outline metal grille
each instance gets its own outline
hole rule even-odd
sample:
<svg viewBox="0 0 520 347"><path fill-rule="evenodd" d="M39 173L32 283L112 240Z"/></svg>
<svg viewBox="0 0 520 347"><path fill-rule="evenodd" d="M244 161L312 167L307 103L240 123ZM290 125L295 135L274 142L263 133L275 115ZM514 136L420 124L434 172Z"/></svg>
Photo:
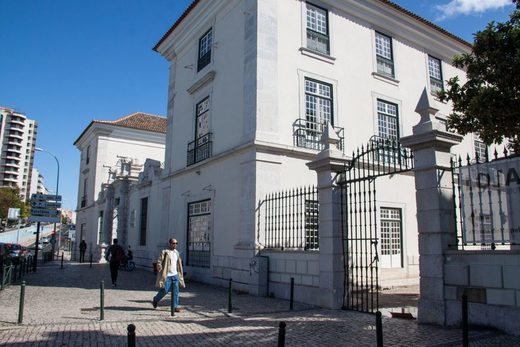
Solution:
<svg viewBox="0 0 520 347"><path fill-rule="evenodd" d="M318 193L316 187L304 187L286 191L269 194L262 203L263 209L263 217L265 241L264 244L266 248L275 248L283 250L291 249L315 250L319 249L319 235L318 231L319 213Z"/></svg>
<svg viewBox="0 0 520 347"><path fill-rule="evenodd" d="M293 125L293 140L295 146L317 150L322 150L324 147L323 143L321 143L321 138L324 128L327 125L323 123L315 123L305 119L300 118L295 121ZM339 145L339 149L343 151L344 145L344 129L340 127L333 127L336 133L340 140Z"/></svg>
<svg viewBox="0 0 520 347"><path fill-rule="evenodd" d="M451 159L453 186L453 194L455 223L457 235L457 244L452 246L462 250L501 249L510 249L512 245L520 244L520 219L518 215L518 208L520 201L518 185L520 172L520 157L511 155L505 148L501 158L496 150L491 161L486 147L484 150L484 157L482 157L482 149L477 147L474 159L467 155L464 161L460 156Z"/></svg>
<svg viewBox="0 0 520 347"><path fill-rule="evenodd" d="M201 267L210 267L211 245L211 200L188 203L188 231L187 254L186 264L190 266Z"/></svg>
<svg viewBox="0 0 520 347"><path fill-rule="evenodd" d="M346 309L372 313L378 310L379 305L378 292L378 264L379 260L378 249L379 236L378 231L376 187L376 178L385 175L405 172L413 169L413 161L410 151L403 149L398 141L390 141L385 139L385 141L372 141L365 147L352 154L351 164L345 170L344 179L338 182L341 192L341 198L343 231L345 282L344 305ZM394 250L390 241L388 245L383 245L383 250L391 254ZM388 225L387 235L390 239L394 237L393 225ZM383 210L383 216L391 217L395 215ZM388 157L397 159L391 161L387 160Z"/></svg>
<svg viewBox="0 0 520 347"><path fill-rule="evenodd" d="M189 166L206 159L210 158L212 154L212 133L208 133L194 140L188 144L187 153L187 166Z"/></svg>

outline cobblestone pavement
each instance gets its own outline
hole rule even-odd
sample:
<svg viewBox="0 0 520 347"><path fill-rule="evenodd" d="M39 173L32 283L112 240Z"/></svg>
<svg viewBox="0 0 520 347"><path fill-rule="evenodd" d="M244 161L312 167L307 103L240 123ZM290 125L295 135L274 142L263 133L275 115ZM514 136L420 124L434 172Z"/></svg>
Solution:
<svg viewBox="0 0 520 347"><path fill-rule="evenodd" d="M110 284L108 265L98 265L66 263L64 270L57 264L47 264L39 267L38 272L26 275L25 305L22 325L17 325L20 290L20 285L13 285L0 292L0 346L127 346L127 324L136 324L136 346L277 346L279 321L286 321L286 346L376 346L375 315L339 310L327 310L297 303L290 312L288 301L256 297L237 293L233 293L233 313L227 314L227 289L198 283L187 283L187 288L181 292L181 301L184 311L171 316L168 296L153 310L151 299L155 293L153 274L145 271L121 272L117 287L106 286L104 302L104 320L100 322L100 281ZM383 317L384 346L461 346L461 330L424 325L418 325L416 321ZM489 330L471 330L470 335L470 346L520 346L520 339Z"/></svg>

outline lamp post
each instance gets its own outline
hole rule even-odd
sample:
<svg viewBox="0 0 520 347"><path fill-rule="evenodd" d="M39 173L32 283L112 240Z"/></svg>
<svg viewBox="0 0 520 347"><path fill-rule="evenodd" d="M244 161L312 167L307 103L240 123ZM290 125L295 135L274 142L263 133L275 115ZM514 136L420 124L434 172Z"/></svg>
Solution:
<svg viewBox="0 0 520 347"><path fill-rule="evenodd" d="M46 150L41 148L35 147L35 151L45 152L49 154L55 159L57 166L57 172L56 189L55 191L56 199L59 193L58 189L59 187L59 179L60 167L59 162L56 156L52 153ZM58 231L58 253L60 248L61 230L61 225L60 227L60 231ZM56 234L56 223L54 223L54 230ZM61 214L60 216L60 222L61 220Z"/></svg>

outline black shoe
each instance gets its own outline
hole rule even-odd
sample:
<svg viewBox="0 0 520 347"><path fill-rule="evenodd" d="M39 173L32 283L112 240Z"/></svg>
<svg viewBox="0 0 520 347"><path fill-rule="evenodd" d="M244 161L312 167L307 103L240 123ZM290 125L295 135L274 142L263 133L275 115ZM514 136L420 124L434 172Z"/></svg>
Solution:
<svg viewBox="0 0 520 347"><path fill-rule="evenodd" d="M155 297L152 301L153 308L156 309L158 304L158 303L155 299Z"/></svg>

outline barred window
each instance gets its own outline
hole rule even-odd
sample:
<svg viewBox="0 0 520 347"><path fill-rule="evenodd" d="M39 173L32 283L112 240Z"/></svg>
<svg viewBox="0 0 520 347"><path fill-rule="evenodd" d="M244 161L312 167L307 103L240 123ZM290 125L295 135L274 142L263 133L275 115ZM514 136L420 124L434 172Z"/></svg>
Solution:
<svg viewBox="0 0 520 347"><path fill-rule="evenodd" d="M395 77L392 45L392 41L391 37L382 34L376 31L375 39L375 43L377 63L377 72L391 77Z"/></svg>
<svg viewBox="0 0 520 347"><path fill-rule="evenodd" d="M307 27L307 48L327 55L330 53L329 44L328 17L327 10L316 6L309 3L307 3L306 19Z"/></svg>
<svg viewBox="0 0 520 347"><path fill-rule="evenodd" d="M211 200L205 200L188 204L188 224L187 247L187 255L186 264L190 266L210 268L211 240Z"/></svg>

